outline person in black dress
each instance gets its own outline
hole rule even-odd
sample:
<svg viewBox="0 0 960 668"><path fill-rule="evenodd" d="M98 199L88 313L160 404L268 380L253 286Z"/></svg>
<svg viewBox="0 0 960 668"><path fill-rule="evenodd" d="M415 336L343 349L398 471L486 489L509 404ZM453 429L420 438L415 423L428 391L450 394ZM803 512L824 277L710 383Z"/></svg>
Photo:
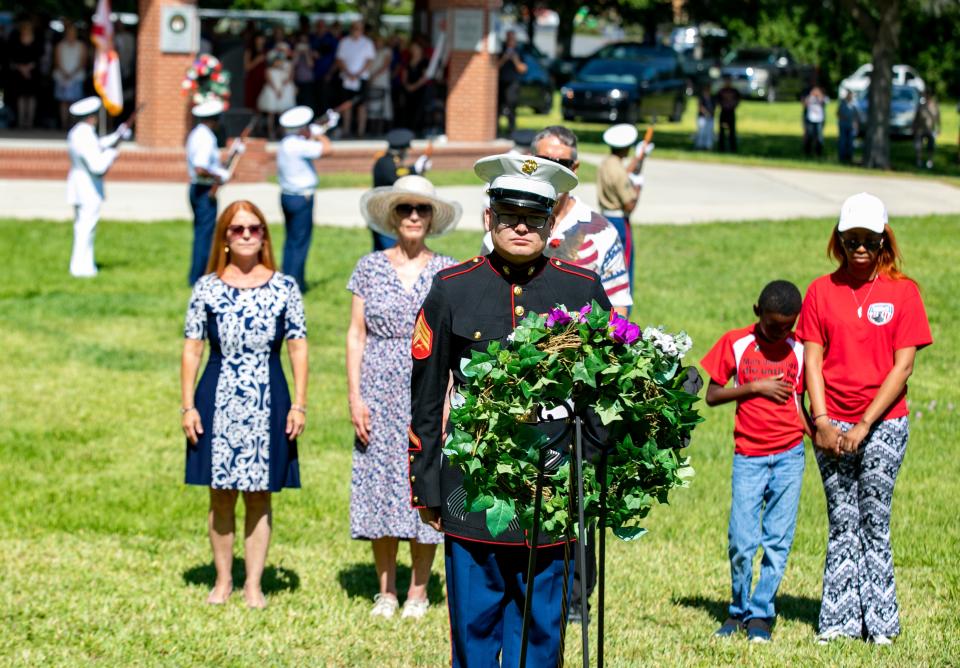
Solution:
<svg viewBox="0 0 960 668"><path fill-rule="evenodd" d="M22 20L19 25L17 31L12 35L7 47L10 71L8 89L16 94L17 104L17 119L18 127L28 129L33 127L37 103L37 98L40 93L40 63L44 50L40 35L35 30L33 23L28 20Z"/></svg>

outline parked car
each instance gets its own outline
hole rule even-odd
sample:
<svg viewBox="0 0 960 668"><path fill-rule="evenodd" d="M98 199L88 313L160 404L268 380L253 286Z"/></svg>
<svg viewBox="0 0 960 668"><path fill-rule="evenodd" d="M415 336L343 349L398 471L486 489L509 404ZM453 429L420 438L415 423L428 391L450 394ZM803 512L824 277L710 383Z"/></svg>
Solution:
<svg viewBox="0 0 960 668"><path fill-rule="evenodd" d="M667 118L672 121L679 121L685 108L686 83L675 53L666 49L671 58L656 57L645 60L630 58L617 59L592 57L580 69L573 80L561 89L561 109L564 120L579 119L606 122L623 122L636 123L642 118L652 119Z"/></svg>
<svg viewBox="0 0 960 668"><path fill-rule="evenodd" d="M762 99L772 102L778 99L799 99L802 92L813 78L813 67L798 63L786 49L774 48L752 47L730 51L724 58L720 77L730 77L733 85L743 97Z"/></svg>
<svg viewBox="0 0 960 668"><path fill-rule="evenodd" d="M548 114L552 110L555 86L548 69L548 58L533 45L525 42L518 42L517 50L527 67L527 71L522 75L520 87L518 106L526 106L532 108L536 114Z"/></svg>
<svg viewBox="0 0 960 668"><path fill-rule="evenodd" d="M863 64L851 75L840 82L838 97L843 98L848 90L857 95L868 89L871 81L872 63ZM893 85L905 85L914 87L921 93L925 92L925 82L914 68L904 64L897 64L892 67Z"/></svg>
<svg viewBox="0 0 960 668"><path fill-rule="evenodd" d="M892 90L890 106L890 135L897 137L913 137L913 124L920 102L920 93L915 86L895 84ZM869 112L869 87L857 95L855 103L860 120L860 135L864 134L867 119Z"/></svg>
<svg viewBox="0 0 960 668"><path fill-rule="evenodd" d="M697 26L677 26L672 29L669 39L672 47L677 53L688 84L688 96L697 92L706 84L711 84L718 74L722 58L730 45L727 31L715 25L704 24Z"/></svg>

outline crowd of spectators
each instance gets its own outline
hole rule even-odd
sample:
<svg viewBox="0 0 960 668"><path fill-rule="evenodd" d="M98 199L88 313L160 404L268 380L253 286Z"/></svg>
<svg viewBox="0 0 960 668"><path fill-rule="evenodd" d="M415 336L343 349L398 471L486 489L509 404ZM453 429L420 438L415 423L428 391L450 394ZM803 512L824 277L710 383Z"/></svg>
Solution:
<svg viewBox="0 0 960 668"><path fill-rule="evenodd" d="M24 129L68 129L70 121L67 109L71 103L94 93L92 78L94 55L88 27L81 27L68 20L51 21L34 17L22 17L6 29L0 24L0 88L3 92L3 104L0 108L0 128L9 127ZM132 99L135 87L136 39L133 31L120 21L115 24L114 46L118 54L125 97Z"/></svg>
<svg viewBox="0 0 960 668"><path fill-rule="evenodd" d="M303 16L297 30L249 22L239 36L243 52L242 63L223 63L241 85L230 102L233 109L248 109L259 117L254 134L275 138L277 116L298 103L314 108L317 115L351 100L349 108L341 111L340 137L382 135L394 127L406 127L420 137L443 131L444 68L438 65L430 67L433 50L427 37L377 33L359 21L347 25L319 20L312 24ZM0 88L3 92L3 104L0 108L0 128L69 130L69 104L94 93L92 78L94 54L87 25L46 18L23 17L0 33ZM127 113L134 106L136 61L136 30L117 21L114 39L120 62ZM221 57L237 45L237 36L216 34L207 23L203 24L199 51Z"/></svg>
<svg viewBox="0 0 960 668"><path fill-rule="evenodd" d="M281 25L264 32L251 22L244 33L243 83L244 87L243 106L260 115L264 122L258 130L272 139L276 136L276 116L297 104L311 106L319 115L346 102L353 102L340 111L343 121L339 129L340 137L381 135L393 127L407 127L419 136L427 135L443 127L442 67L430 67L432 48L425 36L407 37L401 34L382 35L358 20L346 26L318 19L312 26L303 16L298 30L289 33Z"/></svg>

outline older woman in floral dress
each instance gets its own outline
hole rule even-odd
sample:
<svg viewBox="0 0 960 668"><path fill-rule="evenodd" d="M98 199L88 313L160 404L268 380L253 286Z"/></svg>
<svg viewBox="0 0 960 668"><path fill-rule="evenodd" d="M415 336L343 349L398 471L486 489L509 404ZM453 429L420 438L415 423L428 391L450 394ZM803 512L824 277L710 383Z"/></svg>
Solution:
<svg viewBox="0 0 960 668"><path fill-rule="evenodd" d="M399 607L396 588L396 567L399 540L409 540L413 573L401 616L420 619L429 607L426 589L436 548L443 536L421 522L410 502L407 431L410 421L411 342L414 332L414 320L437 272L456 263L453 259L431 252L424 243L427 236L437 236L453 229L460 217L461 207L438 197L432 184L420 175L400 177L393 186L373 188L361 199L361 209L370 228L398 239L398 246L361 257L347 286L353 294L351 319L347 339L347 373L351 417L356 434L351 489L351 537L371 541L379 585L371 615L392 618Z"/></svg>

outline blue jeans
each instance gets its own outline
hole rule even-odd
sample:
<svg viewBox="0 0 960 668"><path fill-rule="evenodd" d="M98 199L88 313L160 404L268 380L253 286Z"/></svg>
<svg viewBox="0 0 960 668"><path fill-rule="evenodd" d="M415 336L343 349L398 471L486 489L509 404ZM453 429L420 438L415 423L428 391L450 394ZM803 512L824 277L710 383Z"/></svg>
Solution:
<svg viewBox="0 0 960 668"><path fill-rule="evenodd" d="M283 253L283 273L288 274L296 280L302 293L306 291L305 266L311 242L313 229L313 211L314 197L282 194L281 199L281 206L285 220L286 236Z"/></svg>
<svg viewBox="0 0 960 668"><path fill-rule="evenodd" d="M212 240L217 218L217 200L209 195L212 185L190 184L189 198L194 217L194 234L191 265L188 278L189 284L193 286L199 278L205 274L211 251Z"/></svg>
<svg viewBox="0 0 960 668"><path fill-rule="evenodd" d="M518 665L521 648L521 634L529 550L521 545L496 545L462 540L446 535L444 543L453 668L498 668ZM563 577L564 563L564 546L538 548L527 654L527 666L556 666L561 652L562 629L566 622L562 615L562 595L565 585L569 595L574 568L570 565L566 582Z"/></svg>
<svg viewBox="0 0 960 668"><path fill-rule="evenodd" d="M774 599L783 576L794 535L805 461L803 442L784 452L768 456L754 456L734 455L732 482L732 500L728 533L732 588L732 599L728 616L746 621L753 618L772 619L775 615ZM761 545L763 550L759 580L751 596L754 554Z"/></svg>
<svg viewBox="0 0 960 668"><path fill-rule="evenodd" d="M851 163L854 152L854 130L853 125L839 124L838 149L838 158L841 163Z"/></svg>

